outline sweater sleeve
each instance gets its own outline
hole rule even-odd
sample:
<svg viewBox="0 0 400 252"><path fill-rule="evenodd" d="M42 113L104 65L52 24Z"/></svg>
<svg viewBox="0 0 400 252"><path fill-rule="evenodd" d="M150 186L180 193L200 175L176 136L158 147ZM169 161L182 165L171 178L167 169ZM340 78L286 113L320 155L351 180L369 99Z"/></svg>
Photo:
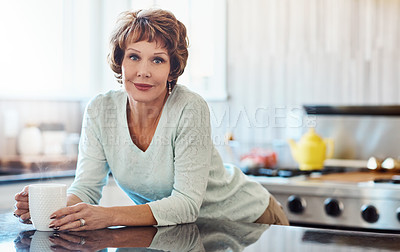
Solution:
<svg viewBox="0 0 400 252"><path fill-rule="evenodd" d="M158 227L157 232L153 239L149 249L153 249L159 251L205 251L199 231L195 222L190 224Z"/></svg>
<svg viewBox="0 0 400 252"><path fill-rule="evenodd" d="M194 222L197 218L201 207L206 190L209 175L212 147L210 119L208 106L204 100L199 98L192 101L185 106L182 112L177 125L175 142L174 143L174 182L172 192L170 196L159 200L148 203L159 226L171 225Z"/></svg>
<svg viewBox="0 0 400 252"><path fill-rule="evenodd" d="M81 137L79 144L79 150L76 174L74 181L68 190L68 194L73 194L80 198L84 202L92 204L98 204L101 197L102 189L107 183L109 171L101 141L101 133L100 129L101 119L100 113L101 113L101 104L95 100L86 107L82 125Z"/></svg>

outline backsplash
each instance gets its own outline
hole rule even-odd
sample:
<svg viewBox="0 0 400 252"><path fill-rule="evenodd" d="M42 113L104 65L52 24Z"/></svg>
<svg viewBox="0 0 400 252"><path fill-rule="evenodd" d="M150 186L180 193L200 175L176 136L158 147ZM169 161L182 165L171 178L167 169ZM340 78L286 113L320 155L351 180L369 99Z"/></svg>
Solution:
<svg viewBox="0 0 400 252"><path fill-rule="evenodd" d="M271 0L262 1L256 0L228 0L228 34L227 59L228 63L227 82L229 101L222 105L235 111L239 108L246 108L249 113L254 113L259 108L275 109L281 107L288 109L292 107L300 107L304 104L361 105L379 105L400 104L400 34L399 30L400 18L400 1L381 1L377 0L363 1L358 0L334 1L324 0L320 1L308 0L291 1ZM291 134L284 132L288 129L270 127L260 130L240 125L232 129L242 140L269 141L275 138L285 138Z"/></svg>
<svg viewBox="0 0 400 252"><path fill-rule="evenodd" d="M335 144L334 158L343 159L347 159L366 160L371 157L375 157L381 159L391 157L396 159L400 159L400 117L376 116L318 116L316 131L322 135L333 139Z"/></svg>
<svg viewBox="0 0 400 252"><path fill-rule="evenodd" d="M236 140L243 146L251 145L285 150L284 159L289 158L287 142L288 138L298 139L304 132L304 128L311 126L323 127L324 121L318 121L314 118L303 118L302 104L363 105L377 105L400 104L400 1L394 0L381 1L377 0L362 1L358 0L322 1L306 0L291 1L273 0L227 0L227 91L229 97L227 101L209 101L214 142L221 151L226 151L224 137L227 132L232 132ZM10 145L25 124L30 123L63 123L67 132L79 133L85 102L75 101L33 101L0 100L0 156L17 152L15 146ZM358 154L350 155L351 150L346 150L347 154L340 155L358 158L368 154ZM321 132L325 138L335 133Z"/></svg>
<svg viewBox="0 0 400 252"><path fill-rule="evenodd" d="M241 110L239 124L229 124L226 119L213 122L220 127L213 127L214 134L221 136L227 131L231 131L239 142L250 142L256 145L281 144L281 149L287 149L286 142L287 138L299 138L303 132L303 127L297 127L289 121L297 117L296 113L301 113L302 104L359 105L381 105L400 104L400 1L395 0L379 1L343 0L333 1L295 0L291 1L273 0L227 0L228 25L227 38L227 90L229 98L227 102L211 102L209 106L222 116L222 111L229 109L236 117ZM244 107L250 120L262 122L250 127L244 113ZM303 123L316 124L315 118ZM270 124L261 124L269 118ZM274 118L279 122L274 125Z"/></svg>

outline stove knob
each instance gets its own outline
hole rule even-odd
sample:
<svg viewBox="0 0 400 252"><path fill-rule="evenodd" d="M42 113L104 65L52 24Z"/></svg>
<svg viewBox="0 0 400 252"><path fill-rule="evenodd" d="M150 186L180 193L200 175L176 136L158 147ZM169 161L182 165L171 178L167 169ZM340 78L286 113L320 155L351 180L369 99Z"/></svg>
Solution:
<svg viewBox="0 0 400 252"><path fill-rule="evenodd" d="M361 209L361 215L364 220L370 223L374 223L378 221L379 217L379 214L376 208L372 205L363 205Z"/></svg>
<svg viewBox="0 0 400 252"><path fill-rule="evenodd" d="M400 223L400 207L399 208L398 207L396 211L397 215L397 218Z"/></svg>
<svg viewBox="0 0 400 252"><path fill-rule="evenodd" d="M327 215L334 217L337 217L341 215L343 209L343 205L342 202L332 198L327 198L324 203L325 207L325 211Z"/></svg>
<svg viewBox="0 0 400 252"><path fill-rule="evenodd" d="M287 205L290 212L294 213L299 214L303 212L306 206L306 202L300 197L295 195L291 195L288 199Z"/></svg>

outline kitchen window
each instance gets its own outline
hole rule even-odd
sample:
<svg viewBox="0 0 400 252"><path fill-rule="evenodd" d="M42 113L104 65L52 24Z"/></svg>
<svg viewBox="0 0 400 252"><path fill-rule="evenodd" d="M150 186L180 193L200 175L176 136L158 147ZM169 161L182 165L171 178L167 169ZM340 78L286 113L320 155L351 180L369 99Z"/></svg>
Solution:
<svg viewBox="0 0 400 252"><path fill-rule="evenodd" d="M0 98L57 99L86 99L100 92L119 87L107 63L106 57L108 52L108 38L118 15L122 10L156 7L169 9L187 26L190 45L188 65L184 74L178 81L199 93L208 100L221 100L226 99L226 0L206 0L202 1L188 0L161 0L157 1L131 0L112 1L84 0L17 0L15 1L1 1L0 6L0 33L3 38L0 42L3 54L0 60L2 71L0 78Z"/></svg>

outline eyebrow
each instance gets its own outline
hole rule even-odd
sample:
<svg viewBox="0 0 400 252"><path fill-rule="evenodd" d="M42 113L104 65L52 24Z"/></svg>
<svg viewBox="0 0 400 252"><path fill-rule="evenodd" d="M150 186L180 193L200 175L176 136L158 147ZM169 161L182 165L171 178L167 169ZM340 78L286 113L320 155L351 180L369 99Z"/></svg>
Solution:
<svg viewBox="0 0 400 252"><path fill-rule="evenodd" d="M158 55L163 54L168 56L168 54L164 52L158 52L154 53L154 55ZM131 50L135 51L139 53L140 53L142 52L138 50L133 48L127 48L127 51Z"/></svg>
<svg viewBox="0 0 400 252"><path fill-rule="evenodd" d="M168 54L164 52L157 52L159 53L154 53L154 55L163 54L167 56L168 56Z"/></svg>

